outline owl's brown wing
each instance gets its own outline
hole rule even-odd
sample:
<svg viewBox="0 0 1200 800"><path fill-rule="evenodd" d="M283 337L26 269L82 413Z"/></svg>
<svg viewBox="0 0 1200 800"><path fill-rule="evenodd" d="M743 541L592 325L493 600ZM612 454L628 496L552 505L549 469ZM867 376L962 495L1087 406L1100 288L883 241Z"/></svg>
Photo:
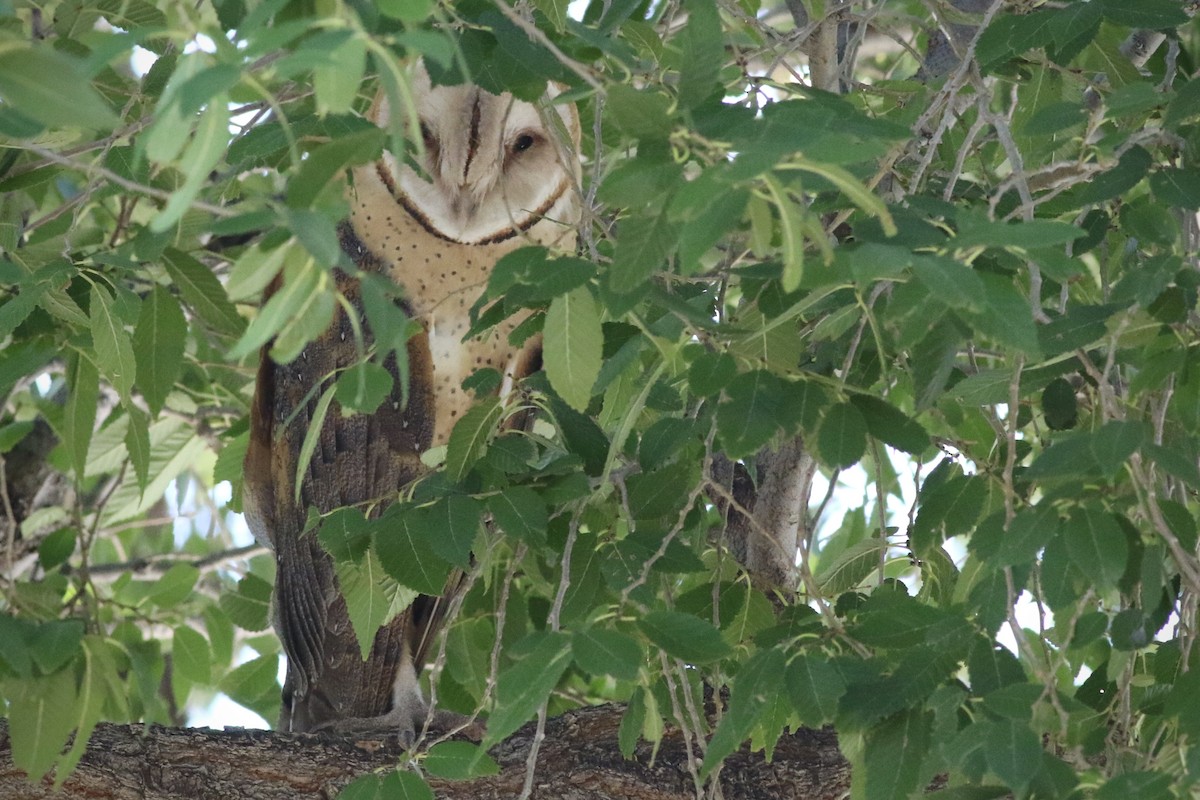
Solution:
<svg viewBox="0 0 1200 800"><path fill-rule="evenodd" d="M340 507L374 504L377 515L399 489L421 474L419 455L429 444L433 422L432 368L426 338L416 335L408 344L410 387L407 407L401 407L402 383L394 358L386 362L394 383L392 392L375 413L342 417L336 401L331 404L301 483L298 503L295 499L295 477L302 444L323 392L336 380L339 371L359 358L351 323L340 308L333 324L290 364L274 364L264 347L253 406L245 476L247 517L257 537L274 545L277 567L274 619L288 662L281 727L304 731L343 719L379 717L390 710L396 673L424 637L421 629L441 621L438 598L422 597L378 633L368 660L363 661L344 601L337 586L332 560L316 539L315 532L303 533L308 507L325 514ZM358 284L351 278L338 272L339 287L362 319ZM354 256L353 233L343 232L343 245Z"/></svg>

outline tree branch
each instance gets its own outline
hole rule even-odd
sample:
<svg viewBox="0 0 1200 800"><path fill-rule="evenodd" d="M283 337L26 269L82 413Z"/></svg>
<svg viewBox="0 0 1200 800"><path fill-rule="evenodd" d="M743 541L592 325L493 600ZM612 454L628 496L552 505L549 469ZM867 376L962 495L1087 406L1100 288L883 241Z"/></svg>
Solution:
<svg viewBox="0 0 1200 800"><path fill-rule="evenodd" d="M226 798L265 800L304 797L332 798L356 776L402 763L406 756L397 739L373 740L265 731L168 728L142 725L99 724L77 769L56 793L49 780L33 785L13 766L6 719L0 721L0 796L39 800L156 800ZM615 704L574 710L548 721L532 797L559 800L605 798L639 800L674 800L696 796L680 732L669 728L659 748L640 741L631 760L624 760L617 747L617 735L624 708ZM780 738L771 763L745 749L727 759L719 777L724 800L759 798L833 800L849 791L849 764L841 757L833 730L802 730ZM446 800L516 797L520 793L535 726L532 722L490 752L501 768L498 774L468 781L450 781L426 776L437 797Z"/></svg>

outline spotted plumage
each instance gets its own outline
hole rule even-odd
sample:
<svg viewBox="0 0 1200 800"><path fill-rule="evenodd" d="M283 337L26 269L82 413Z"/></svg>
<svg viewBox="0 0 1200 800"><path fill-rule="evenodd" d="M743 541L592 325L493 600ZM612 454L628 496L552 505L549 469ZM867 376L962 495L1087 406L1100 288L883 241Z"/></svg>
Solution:
<svg viewBox="0 0 1200 800"><path fill-rule="evenodd" d="M277 564L274 618L288 661L280 728L298 731L326 728L390 727L410 736L427 711L416 680L446 609L446 598L423 596L379 631L368 659L362 660L330 559L313 535L302 535L308 508L324 513L346 506L370 507L377 516L399 490L422 474L421 452L444 442L473 399L460 385L476 368L492 367L504 375L504 392L536 363L538 341L513 348L507 336L521 320L511 318L481 338L464 341L470 309L500 256L528 243L571 249L579 216L578 163L579 122L573 105L553 105L553 89L540 107L470 86L435 87L419 65L411 78L425 156L418 170L386 151L378 161L353 169L350 190L351 215L339 230L342 247L359 269L385 274L402 288L405 308L424 328L408 342L409 388L406 406L394 357L385 364L395 379L391 396L372 414L343 417L335 405L329 410L295 502L294 477L305 435L325 385L359 357L349 319L340 308L334 323L290 364L275 364L263 348L252 414L245 478L247 519L258 538L274 546ZM338 270L338 286L362 319L357 281ZM385 126L392 112L381 97L370 110L372 121ZM452 576L448 591L455 590L462 576Z"/></svg>

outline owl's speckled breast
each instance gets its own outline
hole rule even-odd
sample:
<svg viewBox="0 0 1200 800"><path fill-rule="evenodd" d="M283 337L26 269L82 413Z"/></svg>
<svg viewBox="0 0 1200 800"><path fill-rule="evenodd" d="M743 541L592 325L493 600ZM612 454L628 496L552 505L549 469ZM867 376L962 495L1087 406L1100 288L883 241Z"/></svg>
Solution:
<svg viewBox="0 0 1200 800"><path fill-rule="evenodd" d="M490 367L503 374L505 387L510 387L525 350L509 345L508 334L523 320L524 315L513 317L494 327L486 335L462 341L470 326L469 309L486 286L492 267L504 254L527 244L568 245L574 242L574 233L557 222L541 220L523 233L495 243L465 244L435 236L394 197L377 175L373 164L354 170L354 194L350 220L357 235L372 254L388 265L390 277L401 287L428 334L434 370L435 418L433 445L445 444L454 425L474 402L470 393L461 388L463 381L478 369Z"/></svg>

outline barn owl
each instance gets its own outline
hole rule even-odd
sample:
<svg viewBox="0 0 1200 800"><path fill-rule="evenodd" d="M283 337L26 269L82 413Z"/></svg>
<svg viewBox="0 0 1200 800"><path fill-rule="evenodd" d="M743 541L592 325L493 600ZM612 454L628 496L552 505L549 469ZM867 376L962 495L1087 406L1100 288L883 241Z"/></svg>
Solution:
<svg viewBox="0 0 1200 800"><path fill-rule="evenodd" d="M434 87L422 65L413 70L411 85L424 147L418 169L388 151L379 160L351 170L350 215L339 230L342 248L359 269L387 275L402 288L406 310L424 329L407 343L410 381L406 407L394 357L385 362L394 379L393 391L376 412L343 418L336 407L329 410L295 503L294 480L301 444L323 388L359 357L350 321L340 309L332 325L289 364L275 364L263 349L251 413L251 437L245 463L245 510L252 531L275 549L277 570L273 615L288 662L280 729L298 731L321 729L393 729L409 740L429 713L416 680L460 576L452 578L442 598L423 596L378 632L368 659L362 659L331 562L314 535L303 535L308 507L325 514L336 508L374 503L374 515L423 471L419 455L430 446L446 443L452 428L472 403L460 383L477 368L493 367L505 377L503 391L537 365L538 342L513 348L507 337L520 320L509 320L481 338L462 341L469 327L468 312L499 257L527 243L572 249L580 211L578 184L579 119L573 105L551 103L557 92L550 88L540 107L470 85ZM338 270L339 288L363 318L358 281ZM368 113L373 122L385 127L393 111L381 94Z"/></svg>

